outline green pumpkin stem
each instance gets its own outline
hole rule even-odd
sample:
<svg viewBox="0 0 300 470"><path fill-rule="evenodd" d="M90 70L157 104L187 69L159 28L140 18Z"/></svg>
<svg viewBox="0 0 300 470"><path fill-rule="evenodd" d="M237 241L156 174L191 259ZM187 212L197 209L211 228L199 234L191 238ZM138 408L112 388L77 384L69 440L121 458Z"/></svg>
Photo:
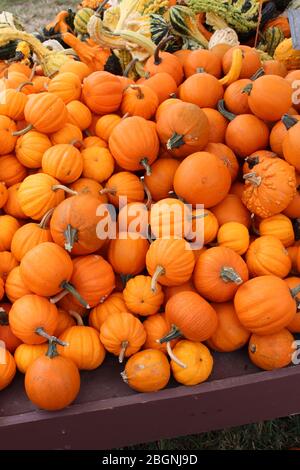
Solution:
<svg viewBox="0 0 300 470"><path fill-rule="evenodd" d="M159 65L160 64L162 60L159 55L159 53L168 42L174 39L174 36L170 35L172 36L168 36L162 39L157 46L154 53L154 63L155 65Z"/></svg>
<svg viewBox="0 0 300 470"><path fill-rule="evenodd" d="M66 281L63 281L60 286L62 289L67 291L76 298L77 301L85 308L89 309L90 307L88 303L85 300L79 293L75 288L73 285Z"/></svg>
<svg viewBox="0 0 300 470"><path fill-rule="evenodd" d="M172 136L168 139L166 146L168 150L171 150L175 148L178 148L185 144L184 140L184 136L175 132L174 132Z"/></svg>
<svg viewBox="0 0 300 470"><path fill-rule="evenodd" d="M64 233L65 242L64 246L65 250L71 253L75 243L78 242L78 231L77 229L72 227L71 224L68 224L66 229L65 229L63 233Z"/></svg>
<svg viewBox="0 0 300 470"><path fill-rule="evenodd" d="M150 176L152 172L151 167L149 164L148 158L144 157L146 158L141 159L139 163L140 163L140 165L144 167L146 171L146 175L149 176Z"/></svg>
<svg viewBox="0 0 300 470"><path fill-rule="evenodd" d="M227 119L230 121L231 121L236 118L236 116L235 114L228 111L225 107L225 102L222 98L221 100L219 100L217 107L218 107L218 111Z"/></svg>
<svg viewBox="0 0 300 470"><path fill-rule="evenodd" d="M284 114L281 119L281 120L285 126L288 131L291 127L292 127L299 122L296 118L290 115L286 114Z"/></svg>
<svg viewBox="0 0 300 470"><path fill-rule="evenodd" d="M261 184L262 180L261 176L257 176L255 172L250 172L252 173L248 173L242 176L244 180L249 182L256 186L259 186Z"/></svg>
<svg viewBox="0 0 300 470"><path fill-rule="evenodd" d="M238 285L242 284L243 282L242 278L240 276L234 269L234 268L226 266L223 266L220 272L220 276L222 280L226 283L232 282Z"/></svg>
<svg viewBox="0 0 300 470"><path fill-rule="evenodd" d="M13 132L12 135L15 136L21 136L32 130L35 127L31 124L29 124L29 125L25 127L25 128L18 131Z"/></svg>
<svg viewBox="0 0 300 470"><path fill-rule="evenodd" d="M243 88L242 93L243 94L245 94L250 95L253 87L253 84L251 83L247 85Z"/></svg>
<svg viewBox="0 0 300 470"><path fill-rule="evenodd" d="M259 78L265 75L265 71L264 71L263 67L260 67L250 78L251 81L254 81Z"/></svg>
<svg viewBox="0 0 300 470"><path fill-rule="evenodd" d="M37 329L36 327L35 333L42 337L47 339L49 342L50 343L56 343L61 345L62 346L66 346L69 344L65 342L56 337L57 336L50 335L45 331L43 327L38 327Z"/></svg>
<svg viewBox="0 0 300 470"><path fill-rule="evenodd" d="M163 266L159 265L156 268L154 273L152 277L151 284L151 288L152 292L156 292L157 283L160 276L164 275L165 274L165 270Z"/></svg>
<svg viewBox="0 0 300 470"><path fill-rule="evenodd" d="M294 299L300 292L300 283L299 285L295 287L290 289L291 294Z"/></svg>
<svg viewBox="0 0 300 470"><path fill-rule="evenodd" d="M123 341L121 344L121 348L118 359L119 359L119 363L123 363L124 358L125 356L126 350L128 346L129 342L127 341Z"/></svg>
<svg viewBox="0 0 300 470"><path fill-rule="evenodd" d="M157 341L158 343L163 344L164 342L168 342L173 340L182 336L182 334L180 330L174 325L172 325L170 332L166 335Z"/></svg>
<svg viewBox="0 0 300 470"><path fill-rule="evenodd" d="M137 99L143 99L144 97L144 95L142 91L140 86L138 85L129 84L127 88L130 88L137 91Z"/></svg>

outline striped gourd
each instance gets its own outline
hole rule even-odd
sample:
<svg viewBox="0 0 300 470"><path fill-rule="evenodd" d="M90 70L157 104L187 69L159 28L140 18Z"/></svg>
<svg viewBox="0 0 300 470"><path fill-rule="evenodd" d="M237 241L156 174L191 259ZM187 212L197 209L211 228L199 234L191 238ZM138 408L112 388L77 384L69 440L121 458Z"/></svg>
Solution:
<svg viewBox="0 0 300 470"><path fill-rule="evenodd" d="M74 20L74 26L77 33L84 35L82 34L87 34L87 25L90 19L94 14L96 12L90 8L81 8L76 14Z"/></svg>
<svg viewBox="0 0 300 470"><path fill-rule="evenodd" d="M202 47L207 48L208 46L208 42L206 38L201 34L197 26L196 18L194 14L191 9L185 6L180 5L176 5L171 7L169 11L170 23L175 32L181 36L185 39L191 39L201 45Z"/></svg>
<svg viewBox="0 0 300 470"><path fill-rule="evenodd" d="M157 44L165 37L166 37L169 31L169 25L162 16L155 14L151 14L150 17L150 24L151 38L154 43Z"/></svg>

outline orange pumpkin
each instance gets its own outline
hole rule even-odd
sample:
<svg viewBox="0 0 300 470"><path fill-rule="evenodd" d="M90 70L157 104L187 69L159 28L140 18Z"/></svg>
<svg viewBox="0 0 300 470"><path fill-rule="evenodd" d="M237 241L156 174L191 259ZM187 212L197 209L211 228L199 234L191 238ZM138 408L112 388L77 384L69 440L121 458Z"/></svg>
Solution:
<svg viewBox="0 0 300 470"><path fill-rule="evenodd" d="M252 334L249 343L248 349L250 358L253 363L260 368L266 370L272 370L288 366L292 359L292 355L295 349L293 346L294 338L292 334L286 329L282 329L281 331L270 335L260 336L256 334Z"/></svg>
<svg viewBox="0 0 300 470"><path fill-rule="evenodd" d="M42 168L43 172L57 179L64 184L68 184L73 182L79 178L84 168L84 159L80 152L74 145L66 144L57 144L48 149L44 154L42 158Z"/></svg>
<svg viewBox="0 0 300 470"><path fill-rule="evenodd" d="M218 111L216 109L208 108L203 108L202 110L205 114L208 120L209 126L209 132L208 143L222 143L225 141L225 137L226 129L228 124L228 120Z"/></svg>
<svg viewBox="0 0 300 470"><path fill-rule="evenodd" d="M282 116L281 120L276 123L273 127L270 134L270 146L273 152L279 156L283 158L283 147L282 149L284 139L287 134L289 129L295 125L300 119L300 115L295 115L291 116L287 115Z"/></svg>
<svg viewBox="0 0 300 470"><path fill-rule="evenodd" d="M104 301L93 308L89 316L89 325L93 327L99 331L106 318L113 313L118 312L125 312L127 309L126 305L124 301L123 294L118 292L115 292L110 295Z"/></svg>
<svg viewBox="0 0 300 470"><path fill-rule="evenodd" d="M183 367L177 363L173 358L171 362L171 367L173 375L176 381L186 386L194 386L207 380L211 373L213 368L213 358L208 348L202 344L194 341L180 340L174 348L173 353L176 359L181 361L186 366Z"/></svg>
<svg viewBox="0 0 300 470"><path fill-rule="evenodd" d="M296 192L293 199L291 201L288 206L284 209L283 214L284 214L288 217L293 218L299 218L300 216L300 174L296 172Z"/></svg>
<svg viewBox="0 0 300 470"><path fill-rule="evenodd" d="M247 264L249 271L252 276L259 276L272 274L281 278L286 277L290 271L291 267L291 261L285 248L281 241L275 237L270 235L266 235L258 238L251 243L247 252L246 257Z"/></svg>
<svg viewBox="0 0 300 470"><path fill-rule="evenodd" d="M298 157L298 154L300 146L299 132L300 128L300 122L292 126L288 131L286 135L283 140L282 148L283 154L284 159L289 163L294 166L297 171L300 172L300 165Z"/></svg>
<svg viewBox="0 0 300 470"><path fill-rule="evenodd" d="M150 119L155 113L159 103L157 95L150 87L146 87L143 85L129 85L124 91L121 106L121 111L123 115L126 115L127 113L132 116L140 116L146 119Z"/></svg>
<svg viewBox="0 0 300 470"><path fill-rule="evenodd" d="M42 133L49 134L56 132L66 124L68 116L68 112L64 103L61 98L51 93L44 92L42 93L30 95L24 110L25 119L29 124L24 130L19 132L20 135L34 128L36 130Z"/></svg>
<svg viewBox="0 0 300 470"><path fill-rule="evenodd" d="M6 279L8 275L14 267L18 266L18 261L10 251L3 251L1 252L0 253L0 277L5 280L7 280Z"/></svg>
<svg viewBox="0 0 300 470"><path fill-rule="evenodd" d="M199 73L199 71L207 73L219 78L221 77L222 65L220 57L219 57L210 50L201 49L197 49L188 54L184 63L184 73L187 78L194 74Z"/></svg>
<svg viewBox="0 0 300 470"><path fill-rule="evenodd" d="M293 226L291 220L286 216L282 214L278 214L271 217L261 220L259 224L259 232L261 236L270 235L275 237L279 239L285 247L293 245L295 239L294 234Z"/></svg>
<svg viewBox="0 0 300 470"><path fill-rule="evenodd" d="M109 246L108 255L108 259L112 266L115 272L125 275L137 275L144 270L146 263L146 255L149 248L149 244L148 240L142 237L137 233L126 233L122 232L118 234L117 238L111 240Z"/></svg>
<svg viewBox="0 0 300 470"><path fill-rule="evenodd" d="M91 178L101 183L109 178L112 174L114 170L114 160L112 155L107 148L101 148L97 146L93 146L84 149L81 153L82 157L83 164L83 168L82 175L87 178Z"/></svg>
<svg viewBox="0 0 300 470"><path fill-rule="evenodd" d="M226 89L224 93L224 100L226 108L232 113L237 114L251 114L250 108L248 104L248 95L244 91L245 87L252 83L250 79L245 78L235 81L229 85Z"/></svg>
<svg viewBox="0 0 300 470"><path fill-rule="evenodd" d="M17 141L15 150L17 158L21 164L28 168L41 168L43 154L51 147L51 142L47 135L41 133L33 130L19 137Z"/></svg>
<svg viewBox="0 0 300 470"><path fill-rule="evenodd" d="M217 236L218 245L224 247L230 248L231 249L240 255L242 255L248 250L250 238L248 229L244 225L237 222L228 222L220 226Z"/></svg>
<svg viewBox="0 0 300 470"><path fill-rule="evenodd" d="M185 81L180 87L179 92L179 96L181 100L195 104L203 108L216 108L218 101L222 99L224 91L222 86L216 77L213 76L206 73L196 73L185 80Z"/></svg>
<svg viewBox="0 0 300 470"><path fill-rule="evenodd" d="M115 111L119 108L122 98L122 85L119 79L115 76L108 72L102 71L97 71L85 78L83 82L82 95L84 101L92 112L99 114L107 114Z"/></svg>
<svg viewBox="0 0 300 470"><path fill-rule="evenodd" d="M125 203L126 204L133 202L142 202L144 199L144 187L142 181L137 176L130 172L119 172L111 176L107 182L104 189L99 192L102 194L108 194L109 202L116 206L124 206L124 198L126 198Z"/></svg>
<svg viewBox="0 0 300 470"><path fill-rule="evenodd" d="M179 166L179 162L174 159L168 158L158 159L151 167L152 172L150 176L145 175L144 181L151 194L153 200L158 201L168 197L170 192L173 190L173 184L174 176L176 171Z"/></svg>
<svg viewBox="0 0 300 470"><path fill-rule="evenodd" d="M287 326L287 328L290 332L295 333L299 333L300 331L300 307L299 309L300 303L300 294L298 293L295 297L297 306L297 310L295 315L292 320ZM298 277L289 277L284 280L290 289L294 289L297 288L300 284L300 278ZM299 258L300 260L300 255Z"/></svg>
<svg viewBox="0 0 300 470"><path fill-rule="evenodd" d="M143 322L143 326L146 332L146 340L143 346L144 350L150 348L159 350L165 353L167 353L166 343L161 343L157 341L166 335L170 330L170 325L166 318L166 315L163 313L157 313L150 316ZM171 341L171 346L174 346L177 341L176 339Z"/></svg>
<svg viewBox="0 0 300 470"><path fill-rule="evenodd" d="M55 76L51 81L48 86L48 91L53 94L61 98L65 104L75 100L79 99L81 95L81 81L77 74L70 72L61 72Z"/></svg>
<svg viewBox="0 0 300 470"><path fill-rule="evenodd" d="M130 312L144 316L152 315L158 312L159 309L163 302L164 296L162 289L159 285L154 293L151 288L151 277L145 276L140 275L128 280L125 288L123 292L124 300L127 307Z"/></svg>
<svg viewBox="0 0 300 470"><path fill-rule="evenodd" d="M7 277L5 285L5 293L9 300L13 303L18 299L25 295L32 294L32 292L25 284L21 276L20 267L16 265L10 272Z"/></svg>
<svg viewBox="0 0 300 470"><path fill-rule="evenodd" d="M116 114L106 114L98 119L95 130L97 136L107 142L108 142L110 136L113 130L121 121L121 117Z"/></svg>
<svg viewBox="0 0 300 470"><path fill-rule="evenodd" d="M11 154L7 154L9 155L4 155L0 157L0 180L5 183L7 187L9 187L15 184L19 183L26 177L27 173L26 169L19 161L16 157Z"/></svg>
<svg viewBox="0 0 300 470"><path fill-rule="evenodd" d="M18 221L13 217L9 215L4 215L0 216L0 251L3 251L10 250L13 237L17 230L19 229L20 225Z"/></svg>
<svg viewBox="0 0 300 470"><path fill-rule="evenodd" d="M54 336L58 337L66 330L70 327L75 326L76 322L74 318L71 314L64 310L59 308L58 311L58 322L56 328L54 332Z"/></svg>
<svg viewBox="0 0 300 470"><path fill-rule="evenodd" d="M16 366L14 358L8 350L4 350L4 362L0 362L0 391L7 387L12 381L15 375L16 371ZM2 346L0 349L0 353L2 354Z"/></svg>
<svg viewBox="0 0 300 470"><path fill-rule="evenodd" d="M228 169L231 175L232 183L237 178L239 167L238 161L233 151L227 146L222 143L215 143L209 142L207 146L205 147L204 151L212 153L220 158L224 164ZM214 111L216 110L211 110Z"/></svg>
<svg viewBox="0 0 300 470"><path fill-rule="evenodd" d="M21 343L21 342L12 332L11 328L9 324L9 319L8 314L11 307L11 305L9 304L2 304L0 308L0 340L4 343L5 348L11 353L15 353L14 352L16 349Z"/></svg>
<svg viewBox="0 0 300 470"><path fill-rule="evenodd" d="M66 123L60 130L50 135L50 138L53 146L57 145L58 144L70 144L78 146L81 143L83 136L81 131L80 128L75 125L70 123Z"/></svg>
<svg viewBox="0 0 300 470"><path fill-rule="evenodd" d="M158 98L159 104L163 102L172 96L176 95L177 89L177 85L175 80L170 74L165 72L161 72L154 75L150 77L143 82L143 85L152 89L156 94Z"/></svg>
<svg viewBox="0 0 300 470"><path fill-rule="evenodd" d="M225 54L222 63L224 75L228 73L232 64L233 53L236 49L240 49L243 54L243 58L242 67L239 78L251 78L257 71L261 66L261 62L259 54L255 49L250 47L246 45L240 46L235 46L229 49Z"/></svg>
<svg viewBox="0 0 300 470"><path fill-rule="evenodd" d="M183 79L183 69L181 64L178 58L172 54L165 51L161 52L162 47L168 42L169 38L164 38L158 45L153 56L148 59L144 67L145 71L151 76L161 72L165 72L173 77L177 85L181 83Z"/></svg>
<svg viewBox="0 0 300 470"><path fill-rule="evenodd" d="M22 343L18 346L14 354L14 358L16 363L17 368L21 373L25 374L30 365L34 362L37 358L46 354L48 348L48 344L31 345Z"/></svg>
<svg viewBox="0 0 300 470"><path fill-rule="evenodd" d="M76 100L69 102L66 107L68 112L68 122L78 127L81 131L85 130L89 128L92 122L92 116L91 112L88 107L81 102Z"/></svg>

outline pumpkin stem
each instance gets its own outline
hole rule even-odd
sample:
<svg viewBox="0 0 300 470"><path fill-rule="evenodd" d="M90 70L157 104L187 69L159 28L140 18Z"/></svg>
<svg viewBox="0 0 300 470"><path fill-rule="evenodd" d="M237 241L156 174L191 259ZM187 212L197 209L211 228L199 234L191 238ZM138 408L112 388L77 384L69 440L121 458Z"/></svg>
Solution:
<svg viewBox="0 0 300 470"><path fill-rule="evenodd" d="M17 87L16 91L19 92L21 92L24 87L25 86L29 85L33 86L34 84L30 81L26 81L22 83Z"/></svg>
<svg viewBox="0 0 300 470"><path fill-rule="evenodd" d="M291 294L294 299L300 292L300 283L299 285L295 287L290 289Z"/></svg>
<svg viewBox="0 0 300 470"><path fill-rule="evenodd" d="M71 310L69 310L69 314L76 320L78 326L84 326L84 324L82 318L79 314L78 312Z"/></svg>
<svg viewBox="0 0 300 470"><path fill-rule="evenodd" d="M166 146L168 150L172 150L174 148L178 148L186 143L184 141L184 136L175 132L174 132L172 136L168 139Z"/></svg>
<svg viewBox="0 0 300 470"><path fill-rule="evenodd" d="M78 231L77 229L72 227L71 224L68 224L66 229L64 230L63 235L64 233L65 242L64 246L65 250L71 253L75 243L78 241Z"/></svg>
<svg viewBox="0 0 300 470"><path fill-rule="evenodd" d="M257 176L255 172L250 172L252 173L248 173L244 175L243 174L243 179L251 183L256 186L258 186L260 185L262 181L262 177L261 176Z"/></svg>
<svg viewBox="0 0 300 470"><path fill-rule="evenodd" d="M68 346L68 343L65 342L56 337L57 336L50 335L45 331L43 327L38 327L37 329L36 327L35 333L45 338L51 343L56 343L61 345L62 346Z"/></svg>
<svg viewBox="0 0 300 470"><path fill-rule="evenodd" d="M162 61L162 60L159 55L159 53L162 49L169 41L174 39L174 36L170 35L162 39L157 46L154 53L154 63L155 65L159 65Z"/></svg>
<svg viewBox="0 0 300 470"><path fill-rule="evenodd" d="M156 341L161 344L163 344L161 343L172 341L172 340L182 336L182 334L178 328L174 325L173 324L170 331L167 335Z"/></svg>
<svg viewBox="0 0 300 470"><path fill-rule="evenodd" d="M66 290L64 290L62 291L58 294L57 295L50 298L50 302L54 304L56 304L58 302L67 295L70 293Z"/></svg>
<svg viewBox="0 0 300 470"><path fill-rule="evenodd" d="M127 385L128 382L128 378L126 374L125 370L119 374L121 375L121 376L123 380Z"/></svg>
<svg viewBox="0 0 300 470"><path fill-rule="evenodd" d="M129 73L138 60L139 59L135 58L131 60L127 65L123 73L124 78L125 77L128 77Z"/></svg>
<svg viewBox="0 0 300 470"><path fill-rule="evenodd" d="M205 68L201 67L197 67L196 69L196 73L205 73L205 71L206 73Z"/></svg>
<svg viewBox="0 0 300 470"><path fill-rule="evenodd" d="M33 129L35 127L31 124L28 125L28 126L21 130L13 132L12 135L15 136L19 136L23 135Z"/></svg>
<svg viewBox="0 0 300 470"><path fill-rule="evenodd" d="M286 114L284 114L281 119L281 120L285 126L287 130L289 129L299 122L296 118L290 115Z"/></svg>
<svg viewBox="0 0 300 470"><path fill-rule="evenodd" d="M150 166L148 162L148 158L144 157L146 158L141 159L139 163L140 163L140 165L144 167L146 171L146 175L149 176L151 175L152 171Z"/></svg>
<svg viewBox="0 0 300 470"><path fill-rule="evenodd" d="M87 303L75 288L73 285L66 281L63 281L60 286L62 289L66 290L75 297L78 302L84 307L88 309L90 308L89 304Z"/></svg>
<svg viewBox="0 0 300 470"><path fill-rule="evenodd" d="M252 83L251 83L247 85L243 88L242 93L242 94L246 93L244 94L250 95L251 91L252 91L253 85Z"/></svg>
<svg viewBox="0 0 300 470"><path fill-rule="evenodd" d="M250 80L253 81L254 81L264 75L265 75L265 72L263 68L261 67L251 76Z"/></svg>
<svg viewBox="0 0 300 470"><path fill-rule="evenodd" d="M116 188L104 188L100 190L99 189L99 194L103 195L104 194L108 194L115 195L117 191Z"/></svg>
<svg viewBox="0 0 300 470"><path fill-rule="evenodd" d="M189 218L190 220L199 219L206 217L210 214L206 213L202 212L204 213L194 214L192 214Z"/></svg>
<svg viewBox="0 0 300 470"><path fill-rule="evenodd" d="M167 341L166 345L168 354L171 359L177 364L181 367L183 368L187 368L187 365L185 364L176 357L172 350L171 345L169 341Z"/></svg>
<svg viewBox="0 0 300 470"><path fill-rule="evenodd" d="M159 265L158 265L152 277L151 284L151 288L152 292L156 292L157 283L160 276L164 275L165 274L165 270L163 266Z"/></svg>
<svg viewBox="0 0 300 470"><path fill-rule="evenodd" d="M62 190L71 195L74 195L72 196L78 195L78 192L71 189L64 185L58 184L57 185L53 185L52 188L53 191Z"/></svg>
<svg viewBox="0 0 300 470"><path fill-rule="evenodd" d="M122 363L124 359L127 347L128 347L129 342L126 340L127 341L122 341L121 346L121 348L118 359L119 359L119 363Z"/></svg>
<svg viewBox="0 0 300 470"><path fill-rule="evenodd" d="M248 156L250 157L246 157L245 160L247 162L249 169L253 169L255 165L259 164L259 157L257 156Z"/></svg>
<svg viewBox="0 0 300 470"><path fill-rule="evenodd" d="M134 277L133 275L129 274L120 274L120 276L122 283L125 289L127 283L130 279Z"/></svg>
<svg viewBox="0 0 300 470"><path fill-rule="evenodd" d="M5 309L1 308L0 309L0 324L1 326L5 326L9 324L8 317L7 313L6 313Z"/></svg>
<svg viewBox="0 0 300 470"><path fill-rule="evenodd" d="M74 146L78 145L80 147L84 146L84 145L83 141L76 139L72 139L69 143L69 145L73 145Z"/></svg>
<svg viewBox="0 0 300 470"><path fill-rule="evenodd" d="M45 213L45 214L38 225L40 229L46 229L53 213L54 212L54 208L51 209Z"/></svg>
<svg viewBox="0 0 300 470"><path fill-rule="evenodd" d="M151 193L149 189L145 183L143 179L143 181L144 191L146 195L147 199L145 204L147 208L148 209L151 205L152 201L152 197Z"/></svg>
<svg viewBox="0 0 300 470"><path fill-rule="evenodd" d="M173 98L176 99L177 98L177 94L174 92L169 94L169 98Z"/></svg>
<svg viewBox="0 0 300 470"><path fill-rule="evenodd" d="M250 344L249 347L249 349L251 353L255 353L256 351L256 345L254 344Z"/></svg>
<svg viewBox="0 0 300 470"><path fill-rule="evenodd" d="M236 116L235 114L228 111L225 107L225 102L222 98L222 100L219 100L217 107L218 107L218 111L227 119L230 121L231 121L236 118Z"/></svg>
<svg viewBox="0 0 300 470"><path fill-rule="evenodd" d="M234 270L234 268L226 266L223 266L220 272L220 276L222 280L226 283L230 282L234 282L235 284L239 285L243 283L243 281L239 274Z"/></svg>
<svg viewBox="0 0 300 470"><path fill-rule="evenodd" d="M137 91L137 99L143 99L144 97L144 95L142 91L140 86L138 85L134 85L132 84L127 87Z"/></svg>

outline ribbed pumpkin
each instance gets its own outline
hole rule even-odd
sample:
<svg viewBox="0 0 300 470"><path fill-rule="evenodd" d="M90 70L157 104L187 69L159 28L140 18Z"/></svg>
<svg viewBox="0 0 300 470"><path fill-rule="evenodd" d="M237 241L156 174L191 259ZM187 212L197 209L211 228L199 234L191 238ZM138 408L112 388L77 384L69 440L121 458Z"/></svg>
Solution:
<svg viewBox="0 0 300 470"><path fill-rule="evenodd" d="M23 343L18 346L15 352L14 357L16 364L17 368L21 373L25 374L29 366L39 357L46 354L49 345L45 344L31 345Z"/></svg>
<svg viewBox="0 0 300 470"><path fill-rule="evenodd" d="M51 142L47 135L41 133L33 130L24 135L19 137L17 141L15 150L17 158L21 164L28 168L40 168L41 166L43 154L51 147Z"/></svg>
<svg viewBox="0 0 300 470"><path fill-rule="evenodd" d="M99 204L101 203L105 204L108 200L107 196L104 194L100 194L100 191L104 188L101 184L90 178L79 178L78 180L73 183L71 183L68 187L79 194L89 194L99 200Z"/></svg>
<svg viewBox="0 0 300 470"><path fill-rule="evenodd" d="M140 275L128 280L125 288L123 292L124 300L128 310L134 313L139 315L144 316L152 315L158 312L159 309L163 302L164 296L162 289L158 284L155 292L152 291L151 286L151 277L147 276Z"/></svg>
<svg viewBox="0 0 300 470"><path fill-rule="evenodd" d="M20 225L17 219L9 215L1 215L0 218L0 251L10 250L13 237L16 232L20 227Z"/></svg>
<svg viewBox="0 0 300 470"><path fill-rule="evenodd" d="M112 174L114 170L114 160L112 155L107 148L101 148L97 146L93 146L83 149L81 153L83 162L83 170L82 175L87 178L92 178L99 182L102 182L108 179Z"/></svg>
<svg viewBox="0 0 300 470"><path fill-rule="evenodd" d="M79 99L81 94L81 81L79 77L75 74L71 72L61 72L55 76L51 81L48 86L48 91L53 94L61 98L64 103L66 104L72 101Z"/></svg>
<svg viewBox="0 0 300 470"><path fill-rule="evenodd" d="M300 165L298 155L299 155L300 143L299 133L300 129L300 122L291 127L288 131L283 141L282 147L284 159L289 163L294 166L296 170L300 172Z"/></svg>
<svg viewBox="0 0 300 470"><path fill-rule="evenodd" d="M272 274L281 278L286 277L290 271L291 267L291 261L288 255L288 253L281 241L277 238L271 235L266 235L258 238L251 243L247 252L246 257L247 264L249 271L252 276L259 276Z"/></svg>
<svg viewBox="0 0 300 470"><path fill-rule="evenodd" d="M288 366L292 359L292 355L296 349L293 347L294 337L287 329L283 329L280 331L273 334L262 336L256 334L252 334L249 343L248 349L250 358L253 363L260 368L266 370L272 370Z"/></svg>
<svg viewBox="0 0 300 470"><path fill-rule="evenodd" d="M198 292L204 297L210 301L217 302L223 302L231 300L237 291L240 285L248 280L248 271L247 266L242 257L229 248L223 247L213 247L200 254L195 267L193 278L194 284Z"/></svg>
<svg viewBox="0 0 300 470"><path fill-rule="evenodd" d="M173 198L165 198L167 199L162 199L151 206L150 217L151 232L155 238L165 238L169 237L182 238L188 236L191 228L191 222L192 216L190 208L181 201Z"/></svg>
<svg viewBox="0 0 300 470"><path fill-rule="evenodd" d="M9 155L4 155L0 157L0 177L1 181L5 183L7 187L9 187L15 184L19 183L26 177L27 173L26 169L19 161L14 155L8 154Z"/></svg>
<svg viewBox="0 0 300 470"><path fill-rule="evenodd" d="M32 292L25 284L21 276L20 271L20 267L16 265L10 272L7 277L5 284L5 293L9 300L13 303L19 298L23 297L25 295L32 294Z"/></svg>
<svg viewBox="0 0 300 470"><path fill-rule="evenodd" d="M0 114L6 116L15 121L24 119L24 109L28 98L22 91L23 86L22 85L15 89L6 89L1 92L0 97Z"/></svg>
<svg viewBox="0 0 300 470"><path fill-rule="evenodd" d="M0 277L4 280L6 279L11 270L19 264L17 260L14 256L10 251L4 251L0 252Z"/></svg>
<svg viewBox="0 0 300 470"><path fill-rule="evenodd" d="M72 101L71 101L67 104L68 118L68 122L76 126L82 131L88 128L91 124L92 120L92 116L91 112L88 107L81 102L76 100Z"/></svg>
<svg viewBox="0 0 300 470"><path fill-rule="evenodd" d="M124 205L124 199L122 204L121 198L126 196L125 204L132 202L142 202L144 199L144 187L142 181L135 175L130 172L119 172L111 176L107 182L104 189L99 192L102 194L108 194L109 202L116 206Z"/></svg>
<svg viewBox="0 0 300 470"><path fill-rule="evenodd" d="M65 105L61 98L51 93L42 93L30 95L24 110L25 119L29 124L20 134L28 131L33 128L38 131L46 134L50 134L55 132L62 128L67 121L68 113Z"/></svg>
<svg viewBox="0 0 300 470"><path fill-rule="evenodd" d="M176 82L173 77L169 74L165 72L160 72L147 79L143 83L143 85L152 89L156 94L159 100L159 104L163 102L169 98L177 92L177 86Z"/></svg>
<svg viewBox="0 0 300 470"><path fill-rule="evenodd" d="M166 158L162 159L158 159L151 167L151 171L152 171L150 176L145 175L144 181L149 190L154 201L159 201L160 199L167 198L169 194L173 189L173 182L175 173L180 163L174 159L170 158Z"/></svg>
<svg viewBox="0 0 300 470"><path fill-rule="evenodd" d="M7 387L12 381L15 375L16 371L16 366L14 358L8 350L4 350L4 363L0 362L0 391ZM1 349L0 353L2 353Z"/></svg>
<svg viewBox="0 0 300 470"><path fill-rule="evenodd" d="M123 95L121 106L121 111L123 115L126 115L127 113L132 116L138 116L142 117L146 119L150 119L154 115L159 104L158 95L151 89L142 85L130 85L124 90Z"/></svg>
<svg viewBox="0 0 300 470"><path fill-rule="evenodd" d="M229 222L220 226L217 236L218 245L222 247L226 247L231 249L240 255L242 255L248 250L250 237L248 229L244 225L237 222Z"/></svg>
<svg viewBox="0 0 300 470"><path fill-rule="evenodd" d="M2 208L6 203L8 199L8 190L5 183L3 182L1 182L0 185L0 208Z"/></svg>
<svg viewBox="0 0 300 470"><path fill-rule="evenodd" d="M192 341L182 340L175 345L173 352L174 356L184 364L184 368L177 363L173 358L171 362L171 367L173 375L176 381L186 386L194 386L207 380L211 373L213 368L213 358L208 348L201 343Z"/></svg>
<svg viewBox="0 0 300 470"><path fill-rule="evenodd" d="M101 71L97 71L85 78L83 82L82 95L84 101L92 112L99 114L105 114L113 112L118 109L122 99L122 85L118 78L108 72Z"/></svg>
<svg viewBox="0 0 300 470"><path fill-rule="evenodd" d="M96 135L107 142L109 141L109 138L113 130L121 121L121 117L116 114L107 114L103 116L102 116L98 119L96 124L95 131Z"/></svg>
<svg viewBox="0 0 300 470"><path fill-rule="evenodd" d="M55 146L59 144L70 144L77 145L79 146L83 138L82 132L81 132L80 128L75 125L70 123L66 123L60 130L50 135L51 143L52 141L53 146Z"/></svg>
<svg viewBox="0 0 300 470"><path fill-rule="evenodd" d="M143 346L144 350L149 348L159 350L165 353L167 353L166 343L159 343L157 340L165 336L170 330L170 325L164 313L157 313L152 315L145 319L143 323L144 328L146 332L146 340ZM171 340L171 346L175 346L177 339Z"/></svg>
<svg viewBox="0 0 300 470"><path fill-rule="evenodd" d="M16 349L21 343L20 339L15 336L12 332L11 328L9 324L9 318L8 316L11 305L9 304L1 304L0 311L0 341L4 342L5 347L9 352L13 353Z"/></svg>
<svg viewBox="0 0 300 470"><path fill-rule="evenodd" d="M222 67L220 58L210 50L198 49L193 51L189 54L184 62L184 71L186 78L196 73L200 70L207 73L219 78L221 77L221 73Z"/></svg>
<svg viewBox="0 0 300 470"><path fill-rule="evenodd" d="M4 155L8 154L14 150L16 144L17 138L13 133L17 131L17 128L15 123L13 120L6 116L0 115L0 155Z"/></svg>
<svg viewBox="0 0 300 470"><path fill-rule="evenodd" d="M66 144L57 144L48 149L44 154L42 160L42 166L43 172L57 179L64 184L68 184L73 182L79 178L84 168L83 158L79 150L74 145Z"/></svg>
<svg viewBox="0 0 300 470"><path fill-rule="evenodd" d="M278 214L271 217L261 220L259 224L259 232L261 236L270 235L275 237L279 239L285 247L293 245L294 241L294 232L292 223L290 219L285 215L281 214Z"/></svg>
<svg viewBox="0 0 300 470"><path fill-rule="evenodd" d="M71 326L75 326L76 322L73 316L71 316L68 312L64 310L59 308L58 311L58 322L56 328L54 332L54 336L58 337L66 330Z"/></svg>
<svg viewBox="0 0 300 470"><path fill-rule="evenodd" d="M89 325L100 331L101 326L109 315L116 312L125 312L127 309L126 305L124 301L123 294L119 292L115 292L110 295L104 301L93 308L89 316Z"/></svg>
<svg viewBox="0 0 300 470"><path fill-rule="evenodd" d="M222 86L216 77L212 75L205 73L196 73L185 80L185 81L180 87L179 92L179 96L182 101L190 102L203 108L216 108L218 101L222 99L224 91Z"/></svg>
<svg viewBox="0 0 300 470"><path fill-rule="evenodd" d="M144 68L147 73L151 76L161 72L165 72L171 75L174 79L177 85L181 84L183 77L183 69L181 64L178 58L169 52L161 51L162 44L165 45L167 38L161 41L158 45L153 56L152 56L147 60Z"/></svg>
<svg viewBox="0 0 300 470"><path fill-rule="evenodd" d="M115 272L125 275L136 275L140 273L144 270L146 263L146 255L149 248L149 244L148 240L144 238L137 233L126 233L122 232L118 234L117 238L111 240L109 246L108 255L108 259L112 266Z"/></svg>
<svg viewBox="0 0 300 470"><path fill-rule="evenodd" d="M227 87L224 93L224 100L226 108L232 113L237 114L248 114L251 112L248 103L248 95L243 91L245 87L252 83L250 79L241 79L234 82Z"/></svg>

